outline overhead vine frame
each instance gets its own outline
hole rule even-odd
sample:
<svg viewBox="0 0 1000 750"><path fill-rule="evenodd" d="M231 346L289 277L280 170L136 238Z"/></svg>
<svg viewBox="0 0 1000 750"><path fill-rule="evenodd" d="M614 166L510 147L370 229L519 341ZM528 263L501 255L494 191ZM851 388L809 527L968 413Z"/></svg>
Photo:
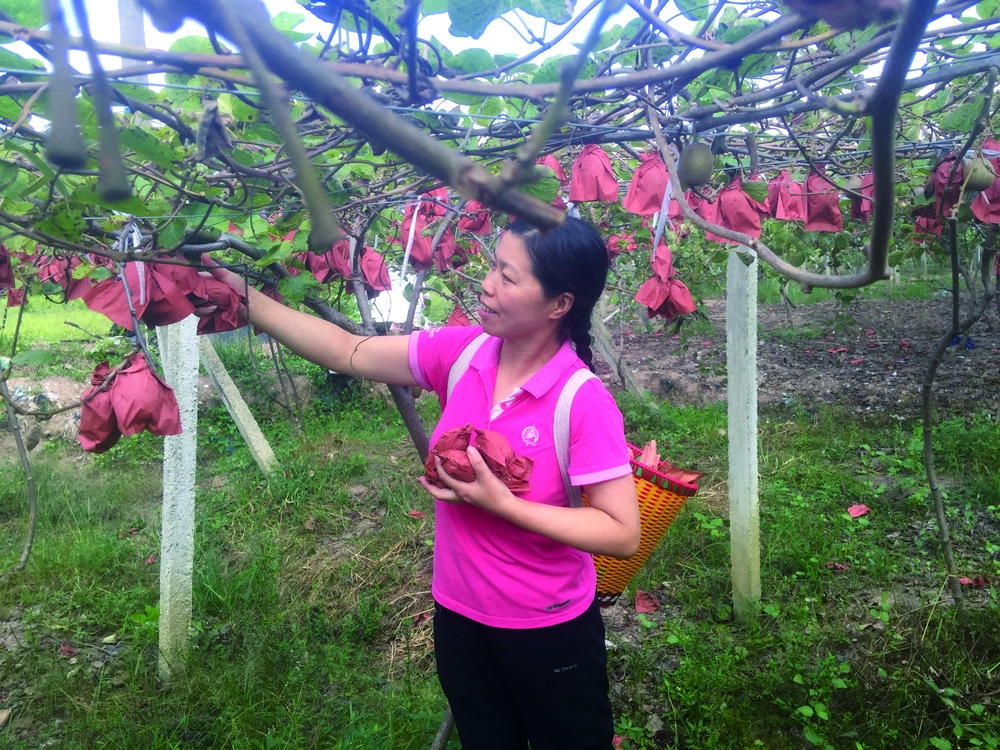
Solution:
<svg viewBox="0 0 1000 750"><path fill-rule="evenodd" d="M908 169L894 169L895 157L909 165L960 147L977 116L972 105L1000 56L994 49L998 18L996 3L911 1L897 19L844 32L769 2L664 3L652 8L633 1L634 21L606 29L596 2L569 18L562 3L525 7L569 28L598 20L570 78L560 72L573 56L541 56L561 35L537 39L538 52L519 58L474 47L455 54L420 34L430 15L415 3L400 14L367 4L309 3L312 13L331 22L320 40L296 32L291 18L271 19L259 3L241 3L242 28L234 28L225 2L143 2L145 9L160 28L171 31L187 16L206 26L205 38L180 40L171 51L138 49L92 40L96 50L141 63L108 72L132 198L114 202L93 189L97 160L111 147L97 136L107 130L99 85L59 64L68 49L87 49L89 40L69 37L30 6L0 22L0 33L26 41L36 53L13 65L14 52L5 55L8 72L0 86L5 185L18 195L0 208L0 225L45 247L117 258L106 233L83 219L118 210L145 218L159 250L177 245L198 225L184 214L198 205L224 213L311 208L296 215L317 231L318 209L306 185L305 160L320 176L342 226L357 227L359 217L443 182L462 196L549 226L560 218L552 207L516 188L533 177L528 169L505 173L496 164L521 160L526 144L568 162L585 143L605 143L621 162L654 143L654 123L673 144L726 133L731 153L747 158L753 145L753 167L763 173L797 161L828 165L835 182L872 167L877 180L870 270L843 282L811 278L766 256L779 271L809 284L860 285L882 278L896 184ZM66 112L65 92L72 91L84 136L83 152L59 169L46 160L42 147L54 135L32 115ZM269 90L279 80L296 124L279 129L258 93ZM456 9L451 20L454 31L491 36L490 18L464 19ZM127 81L137 74L165 73L167 88L144 87ZM208 149L192 135L208 122L225 135ZM694 20L695 32L682 33L673 18ZM150 126L137 132L127 126L141 117ZM248 49L229 51L225 40L236 40ZM563 111L545 116L550 102ZM169 88L183 83L198 90Z"/></svg>

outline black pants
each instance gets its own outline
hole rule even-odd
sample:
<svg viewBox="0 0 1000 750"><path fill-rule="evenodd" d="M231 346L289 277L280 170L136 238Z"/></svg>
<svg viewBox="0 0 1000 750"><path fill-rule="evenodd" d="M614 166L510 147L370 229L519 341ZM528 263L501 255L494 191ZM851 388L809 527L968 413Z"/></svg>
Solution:
<svg viewBox="0 0 1000 750"><path fill-rule="evenodd" d="M530 742L532 750L611 750L613 739L613 722L609 697L603 621L596 601L588 611L573 620L550 627L530 629L507 629L484 626L437 604L434 622L435 651L440 682L453 712L463 750L525 750Z"/></svg>

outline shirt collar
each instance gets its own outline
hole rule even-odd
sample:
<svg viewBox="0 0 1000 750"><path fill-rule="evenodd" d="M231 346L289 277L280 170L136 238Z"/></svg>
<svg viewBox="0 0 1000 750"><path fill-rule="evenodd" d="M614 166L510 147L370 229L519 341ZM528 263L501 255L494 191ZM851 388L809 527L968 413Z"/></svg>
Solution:
<svg viewBox="0 0 1000 750"><path fill-rule="evenodd" d="M553 357L520 388L529 393L536 398L540 398L559 381L564 373L580 361L568 336ZM500 347L502 342L500 338L490 336L475 354L470 362L470 366L485 374L491 370L495 372L498 362Z"/></svg>

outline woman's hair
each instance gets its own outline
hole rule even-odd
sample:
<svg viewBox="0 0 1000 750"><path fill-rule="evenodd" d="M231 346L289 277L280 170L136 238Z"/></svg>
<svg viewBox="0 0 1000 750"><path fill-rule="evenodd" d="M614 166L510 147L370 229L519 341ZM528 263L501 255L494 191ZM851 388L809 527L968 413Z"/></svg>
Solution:
<svg viewBox="0 0 1000 750"><path fill-rule="evenodd" d="M596 228L577 217L568 217L559 227L544 233L520 220L514 220L509 228L525 245L533 272L548 299L567 292L573 295L574 303L562 321L562 330L569 335L575 346L577 353L590 369L594 371L590 331L593 308L604 291L609 267L609 256L605 241Z"/></svg>

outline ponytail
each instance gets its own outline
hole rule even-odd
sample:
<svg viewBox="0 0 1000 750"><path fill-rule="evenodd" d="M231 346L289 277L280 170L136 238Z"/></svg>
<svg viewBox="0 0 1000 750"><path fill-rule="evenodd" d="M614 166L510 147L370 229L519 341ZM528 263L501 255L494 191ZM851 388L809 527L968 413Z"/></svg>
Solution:
<svg viewBox="0 0 1000 750"><path fill-rule="evenodd" d="M593 363L593 354L591 348L592 337L590 333L590 324L588 320L586 327L579 326L569 331L570 336L577 354L592 372L597 372Z"/></svg>

